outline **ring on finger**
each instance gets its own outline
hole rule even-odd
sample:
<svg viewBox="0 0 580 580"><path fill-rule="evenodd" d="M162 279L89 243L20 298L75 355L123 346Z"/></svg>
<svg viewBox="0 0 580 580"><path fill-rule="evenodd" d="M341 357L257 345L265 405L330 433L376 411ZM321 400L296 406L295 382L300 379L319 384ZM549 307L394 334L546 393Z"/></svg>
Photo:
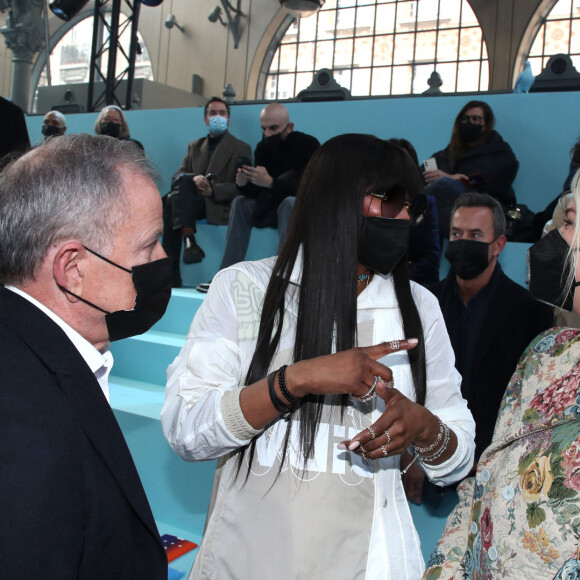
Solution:
<svg viewBox="0 0 580 580"><path fill-rule="evenodd" d="M384 434L386 435L387 439L387 445L391 443L391 437L388 431L385 431Z"/></svg>
<svg viewBox="0 0 580 580"><path fill-rule="evenodd" d="M371 439L375 440L376 436L375 432L372 426L370 426L367 428L371 435Z"/></svg>
<svg viewBox="0 0 580 580"><path fill-rule="evenodd" d="M389 347L393 350L398 350L400 346L400 341L398 340L393 340L388 343Z"/></svg>
<svg viewBox="0 0 580 580"><path fill-rule="evenodd" d="M386 388L393 388L395 383L394 382L394 378L386 382L383 381L383 383Z"/></svg>
<svg viewBox="0 0 580 580"><path fill-rule="evenodd" d="M383 456L386 457L388 456L388 452L386 447L385 445L381 445L381 449L383 453Z"/></svg>
<svg viewBox="0 0 580 580"><path fill-rule="evenodd" d="M367 452L367 451L361 443L360 448L360 449L364 457L365 452L366 454Z"/></svg>
<svg viewBox="0 0 580 580"><path fill-rule="evenodd" d="M373 384L370 388L365 394L359 396L357 395L353 395L357 398L362 401L365 401L371 398L375 393L376 386L379 380L381 380L381 377L375 375Z"/></svg>

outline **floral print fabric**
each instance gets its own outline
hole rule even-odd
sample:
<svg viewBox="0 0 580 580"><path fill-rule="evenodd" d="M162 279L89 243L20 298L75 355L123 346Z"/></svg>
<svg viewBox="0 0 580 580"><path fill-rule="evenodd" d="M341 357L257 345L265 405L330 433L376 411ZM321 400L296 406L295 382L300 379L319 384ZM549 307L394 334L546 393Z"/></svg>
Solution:
<svg viewBox="0 0 580 580"><path fill-rule="evenodd" d="M491 444L481 457L475 477L465 480L458 489L459 503L449 517L443 535L433 553L423 578L427 580L448 579L580 579L579 543L580 537L580 329L561 328L548 330L534 340L523 355L504 395Z"/></svg>

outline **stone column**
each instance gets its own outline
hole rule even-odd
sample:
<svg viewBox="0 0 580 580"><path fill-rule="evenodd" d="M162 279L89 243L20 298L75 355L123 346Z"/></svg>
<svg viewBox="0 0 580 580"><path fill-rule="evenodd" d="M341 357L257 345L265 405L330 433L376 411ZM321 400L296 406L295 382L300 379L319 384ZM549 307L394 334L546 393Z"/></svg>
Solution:
<svg viewBox="0 0 580 580"><path fill-rule="evenodd" d="M11 0L11 8L7 24L0 32L4 35L6 44L13 53L12 101L24 110L28 111L29 103L31 70L35 53L44 47L44 23L42 11L43 0Z"/></svg>

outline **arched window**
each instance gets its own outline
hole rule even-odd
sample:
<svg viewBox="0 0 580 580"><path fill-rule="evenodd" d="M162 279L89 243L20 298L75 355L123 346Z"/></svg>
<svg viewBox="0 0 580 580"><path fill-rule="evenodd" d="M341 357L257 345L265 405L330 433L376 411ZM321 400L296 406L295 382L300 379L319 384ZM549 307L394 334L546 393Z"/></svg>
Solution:
<svg viewBox="0 0 580 580"><path fill-rule="evenodd" d="M273 55L271 63L263 68L266 72L263 98L268 99L280 99L291 98L311 84L314 73L322 68L331 69L338 83L351 91L353 96L362 96L421 93L428 89L427 80L435 69L443 80L442 92L487 91L489 73L487 50L478 21L467 0L327 0L325 4L315 15L297 20L291 19L281 26L287 27L277 35L268 53Z"/></svg>
<svg viewBox="0 0 580 580"><path fill-rule="evenodd" d="M532 43L527 57L531 64L533 73L537 75L544 69L550 57L559 53L569 54L576 69L580 71L580 0L559 0L554 5L546 17L541 18L539 29Z"/></svg>
<svg viewBox="0 0 580 580"><path fill-rule="evenodd" d="M60 32L62 36L52 50L50 55L51 85L63 85L85 83L89 82L89 74L94 17L90 16L76 23L63 34L61 27ZM135 64L135 78L144 78L153 81L153 71L148 51L142 36L137 32L139 48ZM35 87L35 102L38 87L47 86L46 60L39 64L42 68L36 67L38 80ZM129 55L130 35L130 27L125 27L122 31L119 38L125 54ZM127 61L119 50L117 57L117 74L127 67ZM105 19L110 18L110 13L105 15ZM106 28L102 34L107 33Z"/></svg>

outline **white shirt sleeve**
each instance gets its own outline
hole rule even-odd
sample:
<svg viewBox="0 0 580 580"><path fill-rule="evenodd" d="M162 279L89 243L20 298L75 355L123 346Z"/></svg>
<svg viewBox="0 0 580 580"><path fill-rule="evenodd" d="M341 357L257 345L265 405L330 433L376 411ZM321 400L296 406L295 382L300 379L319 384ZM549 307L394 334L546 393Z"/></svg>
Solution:
<svg viewBox="0 0 580 580"><path fill-rule="evenodd" d="M425 341L427 381L427 390L425 406L451 428L457 437L458 444L455 454L446 461L438 465L421 464L428 478L437 484L443 486L463 479L469 472L473 464L475 447L474 439L475 431L475 423L461 392L461 376L455 368L455 359L443 317L436 297L424 290L414 293L422 318Z"/></svg>
<svg viewBox="0 0 580 580"><path fill-rule="evenodd" d="M239 407L239 392L245 383L245 373L242 368L240 347L238 343L237 315L231 286L238 272L234 270L224 270L215 277L208 293L194 318L182 350L173 363L169 366L165 402L161 412L162 431L172 447L183 459L190 461L215 459L250 442L251 438L260 432L252 428L245 419Z"/></svg>

